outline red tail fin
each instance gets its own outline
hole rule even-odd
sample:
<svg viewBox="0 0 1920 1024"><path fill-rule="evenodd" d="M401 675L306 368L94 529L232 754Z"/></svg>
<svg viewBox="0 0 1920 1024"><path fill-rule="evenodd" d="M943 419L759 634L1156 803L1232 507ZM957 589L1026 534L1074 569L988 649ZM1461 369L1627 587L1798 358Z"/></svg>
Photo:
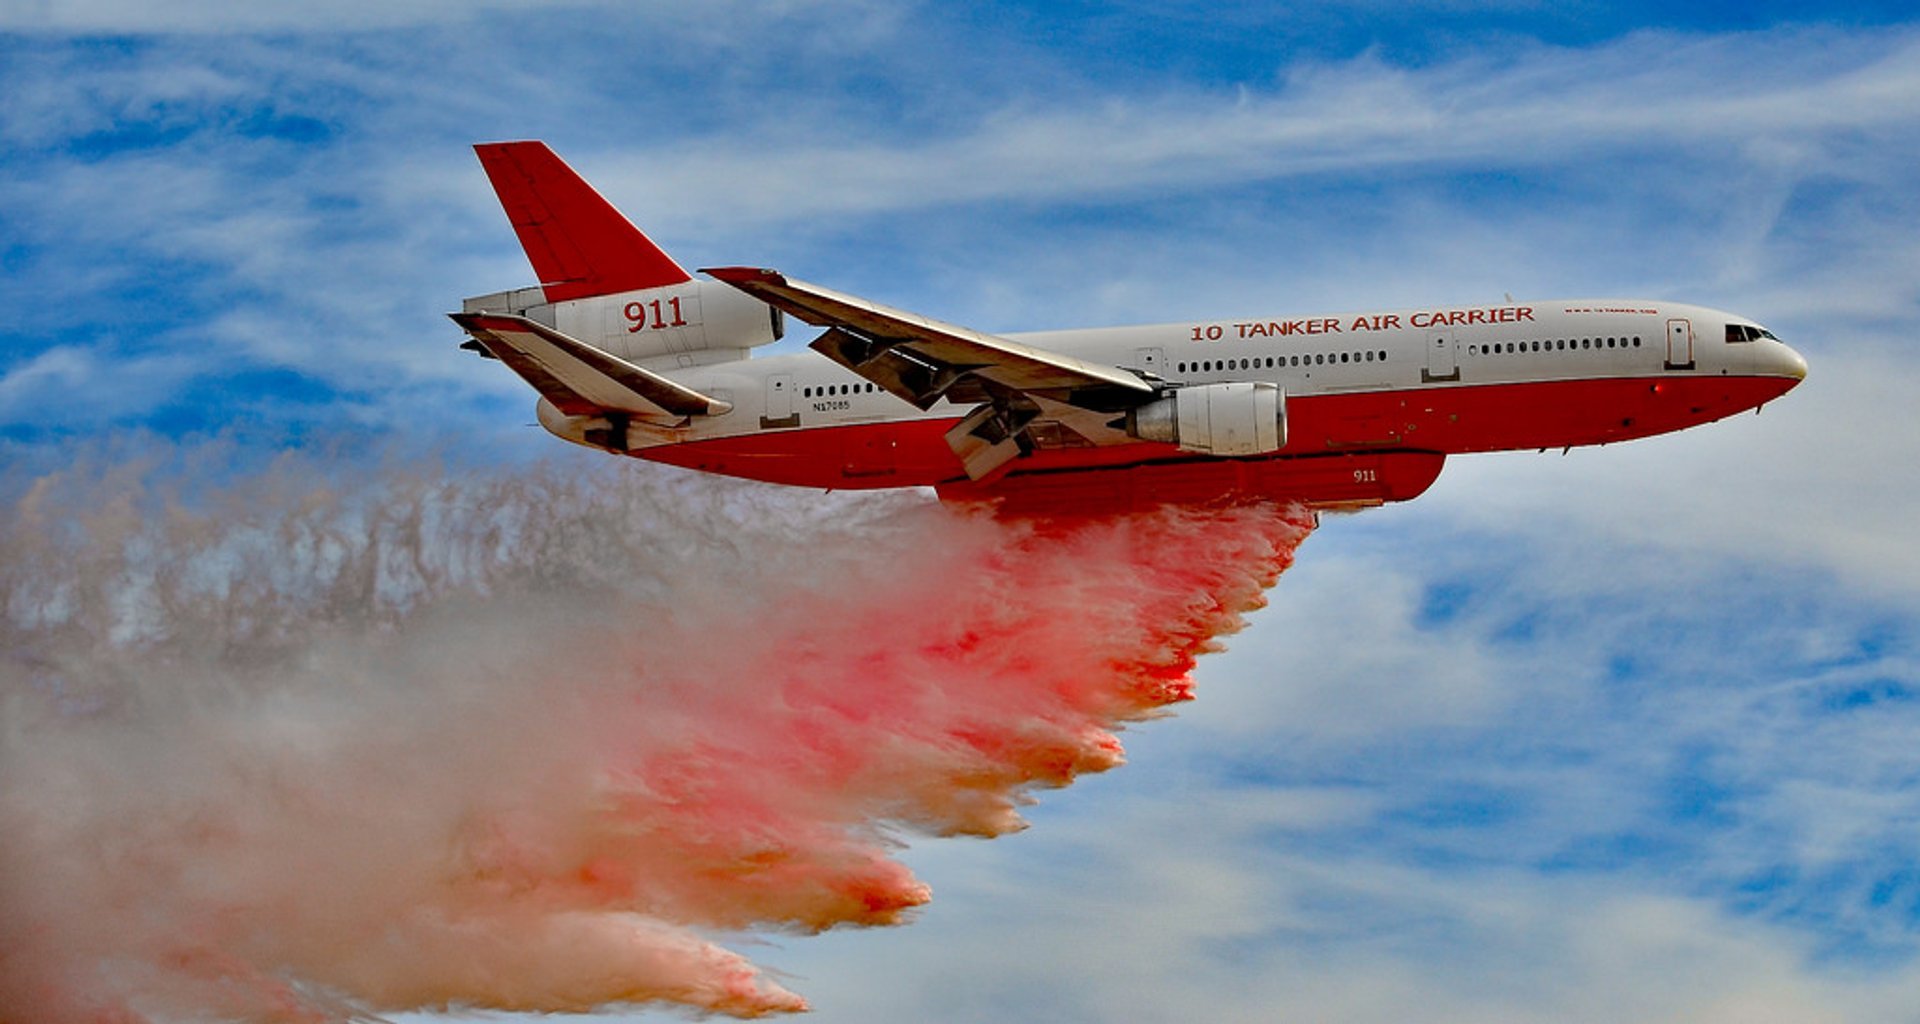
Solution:
<svg viewBox="0 0 1920 1024"><path fill-rule="evenodd" d="M476 144L475 150L542 285L549 303L680 283L691 276L541 141Z"/></svg>

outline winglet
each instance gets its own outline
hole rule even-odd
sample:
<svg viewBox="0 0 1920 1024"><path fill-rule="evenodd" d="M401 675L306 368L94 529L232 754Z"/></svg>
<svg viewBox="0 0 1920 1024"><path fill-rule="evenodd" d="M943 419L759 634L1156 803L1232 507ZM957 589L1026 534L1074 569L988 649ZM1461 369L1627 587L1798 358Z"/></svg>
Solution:
<svg viewBox="0 0 1920 1024"><path fill-rule="evenodd" d="M555 302L682 283L692 277L540 140L477 144L474 149L542 285L547 301Z"/></svg>

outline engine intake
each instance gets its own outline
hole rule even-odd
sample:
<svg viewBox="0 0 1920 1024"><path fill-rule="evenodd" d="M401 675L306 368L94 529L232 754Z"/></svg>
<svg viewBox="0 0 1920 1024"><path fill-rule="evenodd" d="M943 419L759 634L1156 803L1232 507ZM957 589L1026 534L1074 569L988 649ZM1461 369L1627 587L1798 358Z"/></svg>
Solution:
<svg viewBox="0 0 1920 1024"><path fill-rule="evenodd" d="M1278 385L1266 382L1230 382L1177 388L1158 400L1128 412L1124 425L1127 434L1144 440L1175 444L1185 450L1223 456L1263 455L1279 450L1286 442L1284 394Z"/></svg>

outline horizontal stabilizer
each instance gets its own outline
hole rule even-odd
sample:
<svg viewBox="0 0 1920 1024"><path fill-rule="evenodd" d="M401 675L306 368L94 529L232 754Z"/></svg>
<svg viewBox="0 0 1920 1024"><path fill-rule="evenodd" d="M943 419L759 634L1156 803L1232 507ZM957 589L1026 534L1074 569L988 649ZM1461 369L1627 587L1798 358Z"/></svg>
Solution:
<svg viewBox="0 0 1920 1024"><path fill-rule="evenodd" d="M689 281L692 277L541 141L519 141L475 145L475 151L518 237L550 303L677 284Z"/></svg>
<svg viewBox="0 0 1920 1024"><path fill-rule="evenodd" d="M705 395L522 316L488 313L454 313L449 315L483 348L512 369L567 416L634 415L646 417L720 415L732 410L731 404Z"/></svg>

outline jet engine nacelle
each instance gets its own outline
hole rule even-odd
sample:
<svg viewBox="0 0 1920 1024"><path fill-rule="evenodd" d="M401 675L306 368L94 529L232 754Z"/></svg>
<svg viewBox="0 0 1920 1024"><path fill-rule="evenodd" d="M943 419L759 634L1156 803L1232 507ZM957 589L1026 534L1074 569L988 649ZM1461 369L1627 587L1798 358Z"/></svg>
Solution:
<svg viewBox="0 0 1920 1024"><path fill-rule="evenodd" d="M1186 450L1221 456L1263 455L1279 450L1286 442L1284 394L1277 384L1262 382L1231 382L1177 388L1158 400L1128 412L1125 427L1128 434L1144 440L1175 444Z"/></svg>
<svg viewBox="0 0 1920 1024"><path fill-rule="evenodd" d="M618 452L624 454L629 451L628 425L623 419L604 416L582 416L563 413L549 400L543 397L536 403L536 414L539 424L550 433L566 441L587 447Z"/></svg>
<svg viewBox="0 0 1920 1024"><path fill-rule="evenodd" d="M667 286L547 303L539 287L467 299L466 312L500 312L521 315L630 362L656 369L744 359L751 348L777 341L784 335L784 319L781 311L737 289L717 282L692 279Z"/></svg>

